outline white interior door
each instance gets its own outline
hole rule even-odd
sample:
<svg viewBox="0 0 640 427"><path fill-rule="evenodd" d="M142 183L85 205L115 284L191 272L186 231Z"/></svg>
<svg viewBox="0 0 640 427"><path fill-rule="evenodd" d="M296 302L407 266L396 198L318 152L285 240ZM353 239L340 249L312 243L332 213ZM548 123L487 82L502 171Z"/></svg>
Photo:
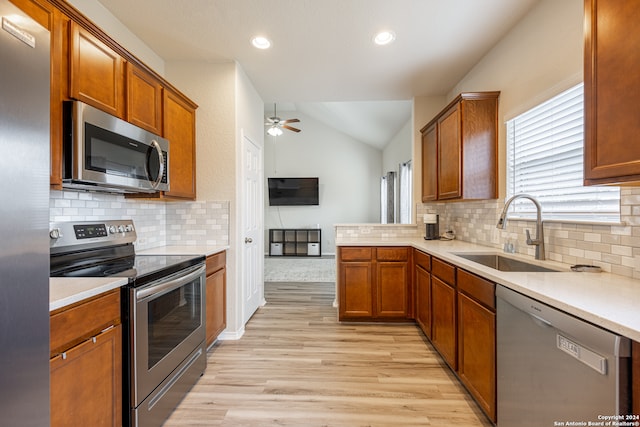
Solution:
<svg viewBox="0 0 640 427"><path fill-rule="evenodd" d="M242 232L240 244L242 248L242 270L243 325L247 322L260 305L264 304L263 246L263 226L264 208L263 199L264 195L263 176L263 155L262 148L242 133L242 202L240 207L242 222L241 228Z"/></svg>

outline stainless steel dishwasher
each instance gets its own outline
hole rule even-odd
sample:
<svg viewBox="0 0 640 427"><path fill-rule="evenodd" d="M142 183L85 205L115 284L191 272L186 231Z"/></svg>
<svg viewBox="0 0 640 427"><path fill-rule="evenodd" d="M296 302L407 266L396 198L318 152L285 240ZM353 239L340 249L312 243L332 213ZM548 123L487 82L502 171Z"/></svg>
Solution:
<svg viewBox="0 0 640 427"><path fill-rule="evenodd" d="M624 338L499 285L496 290L497 310L497 427L525 426L540 427L564 425L569 421L585 423L576 425L598 425L587 423L603 421L603 417L629 414L630 340Z"/></svg>

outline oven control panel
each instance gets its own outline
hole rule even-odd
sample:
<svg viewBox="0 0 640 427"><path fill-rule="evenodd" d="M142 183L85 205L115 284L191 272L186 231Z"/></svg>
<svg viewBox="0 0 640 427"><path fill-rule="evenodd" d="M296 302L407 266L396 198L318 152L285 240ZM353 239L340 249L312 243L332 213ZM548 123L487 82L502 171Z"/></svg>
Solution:
<svg viewBox="0 0 640 427"><path fill-rule="evenodd" d="M107 229L105 224L87 224L85 225L74 225L73 227L75 234L76 239L83 239L99 237L103 237L107 236Z"/></svg>
<svg viewBox="0 0 640 427"><path fill-rule="evenodd" d="M136 238L135 228L132 220L107 220L104 221L62 222L50 223L50 248L55 251L70 250L77 246L98 245L117 245L135 242Z"/></svg>

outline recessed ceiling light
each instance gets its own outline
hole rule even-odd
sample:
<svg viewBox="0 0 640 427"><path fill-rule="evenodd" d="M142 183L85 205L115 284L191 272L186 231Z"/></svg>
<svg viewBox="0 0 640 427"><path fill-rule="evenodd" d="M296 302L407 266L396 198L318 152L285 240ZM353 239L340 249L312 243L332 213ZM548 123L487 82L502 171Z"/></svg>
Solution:
<svg viewBox="0 0 640 427"><path fill-rule="evenodd" d="M265 37L261 36L257 36L253 38L252 38L251 42L253 46L259 49L268 49L271 45L271 44L270 40Z"/></svg>
<svg viewBox="0 0 640 427"><path fill-rule="evenodd" d="M392 31L384 31L377 33L373 40L377 45L386 45L391 43L395 40L396 36L394 32Z"/></svg>

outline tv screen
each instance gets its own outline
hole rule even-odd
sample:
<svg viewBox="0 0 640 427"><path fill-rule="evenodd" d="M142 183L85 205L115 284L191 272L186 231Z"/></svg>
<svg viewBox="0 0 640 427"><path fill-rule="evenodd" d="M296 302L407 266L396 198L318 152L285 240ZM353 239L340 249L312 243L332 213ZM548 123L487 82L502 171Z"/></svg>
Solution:
<svg viewBox="0 0 640 427"><path fill-rule="evenodd" d="M268 178L269 206L285 206L308 205L319 205L319 193L318 178Z"/></svg>

